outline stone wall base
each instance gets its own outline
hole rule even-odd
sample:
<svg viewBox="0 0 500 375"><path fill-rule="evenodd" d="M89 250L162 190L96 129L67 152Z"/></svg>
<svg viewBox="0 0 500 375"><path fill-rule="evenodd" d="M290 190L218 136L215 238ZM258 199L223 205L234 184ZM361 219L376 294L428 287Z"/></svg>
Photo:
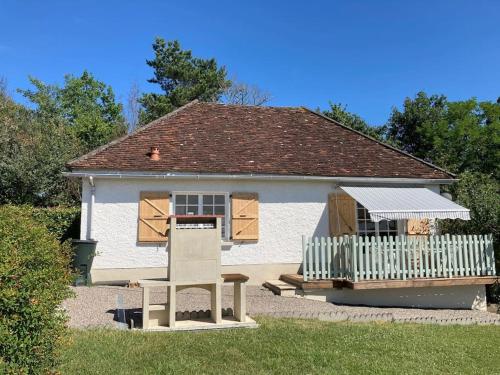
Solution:
<svg viewBox="0 0 500 375"><path fill-rule="evenodd" d="M422 288L403 288L368 290L336 289L310 289L299 292L305 298L342 304L390 307L436 308L487 310L485 285L467 285L464 286L430 287Z"/></svg>

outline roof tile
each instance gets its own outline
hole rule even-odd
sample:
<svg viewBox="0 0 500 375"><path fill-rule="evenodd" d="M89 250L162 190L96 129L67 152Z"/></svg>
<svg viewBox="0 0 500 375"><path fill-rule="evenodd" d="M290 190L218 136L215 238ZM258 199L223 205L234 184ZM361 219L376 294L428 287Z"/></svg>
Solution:
<svg viewBox="0 0 500 375"><path fill-rule="evenodd" d="M73 169L209 173L298 175L348 177L391 177L445 179L454 178L451 174L402 152L396 150L304 108L242 106L194 102L170 114L161 118L131 134L69 163L68 167ZM152 161L149 156L151 146L160 146L160 161Z"/></svg>

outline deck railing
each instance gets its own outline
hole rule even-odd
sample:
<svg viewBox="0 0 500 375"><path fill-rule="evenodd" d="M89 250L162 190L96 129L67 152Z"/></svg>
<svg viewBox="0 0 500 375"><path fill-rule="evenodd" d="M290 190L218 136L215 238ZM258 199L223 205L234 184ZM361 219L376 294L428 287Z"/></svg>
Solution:
<svg viewBox="0 0 500 375"><path fill-rule="evenodd" d="M365 280L403 280L419 278L444 278L476 276L491 276L496 275L493 246L492 235L448 235L415 236L373 237L369 238L357 236L329 237L320 237L308 238L303 235L303 273L304 281L315 279L346 278L355 282Z"/></svg>

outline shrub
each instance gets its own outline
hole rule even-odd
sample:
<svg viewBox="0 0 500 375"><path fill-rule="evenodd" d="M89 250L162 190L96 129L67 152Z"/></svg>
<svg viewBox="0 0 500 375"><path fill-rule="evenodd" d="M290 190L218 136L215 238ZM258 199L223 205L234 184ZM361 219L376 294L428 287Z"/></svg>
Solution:
<svg viewBox="0 0 500 375"><path fill-rule="evenodd" d="M11 206L0 206L0 369L12 373L47 373L52 371L58 363L58 352L65 340L66 326L66 316L60 308L61 302L72 294L69 285L71 280L70 261L70 245L66 243L62 244L50 233L46 227L38 223L29 215L23 215L19 208Z"/></svg>
<svg viewBox="0 0 500 375"><path fill-rule="evenodd" d="M45 226L49 232L62 242L69 238L79 238L80 208L76 207L67 207L63 206L51 207L35 207L28 205L20 205L18 206L10 206L10 210L16 210L19 215L32 217L37 222Z"/></svg>
<svg viewBox="0 0 500 375"><path fill-rule="evenodd" d="M465 172L460 175L458 183L453 186L451 192L458 203L470 209L471 221L455 220L444 220L440 222L441 229L445 233L472 234L493 234L496 261L500 261L500 197L498 193L500 190L500 184L492 177L488 175L479 173Z"/></svg>
<svg viewBox="0 0 500 375"><path fill-rule="evenodd" d="M31 207L31 214L34 219L40 223L46 226L49 232L54 235L62 242L69 238L79 238L80 220L80 207L68 207L60 206L58 207L41 208L35 207Z"/></svg>

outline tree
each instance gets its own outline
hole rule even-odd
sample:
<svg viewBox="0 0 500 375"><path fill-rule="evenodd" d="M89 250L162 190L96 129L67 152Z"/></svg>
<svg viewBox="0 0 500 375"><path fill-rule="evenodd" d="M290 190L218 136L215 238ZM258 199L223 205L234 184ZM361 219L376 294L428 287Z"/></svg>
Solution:
<svg viewBox="0 0 500 375"><path fill-rule="evenodd" d="M191 50L182 50L178 41L166 41L161 38L156 38L153 47L155 54L154 60L147 60L147 64L154 69L154 77L147 82L158 84L164 94L148 93L143 95L140 102L144 108L141 118L142 123L148 122L158 118L182 106L195 99L203 101L217 101L230 84L226 77L226 71L224 67L218 67L215 59L204 59L193 57Z"/></svg>
<svg viewBox="0 0 500 375"><path fill-rule="evenodd" d="M246 105L261 106L267 103L271 100L271 96L268 92L261 90L257 85L251 85L233 80L231 85L227 89L224 93L223 102L230 104Z"/></svg>
<svg viewBox="0 0 500 375"><path fill-rule="evenodd" d="M48 85L35 78L29 77L35 90L19 90L26 98L36 105L36 113L43 119L52 119L59 118L66 122L75 136L81 141L84 151L88 151L106 143L126 132L125 120L122 114L122 105L116 102L112 88L104 83L97 80L89 72L84 71L80 77L76 77L66 74L64 88L56 85Z"/></svg>
<svg viewBox="0 0 500 375"><path fill-rule="evenodd" d="M500 153L500 104L492 102L478 102L475 98L465 101L449 102L444 95L433 95L429 97L425 93L419 92L414 99L406 98L402 112L394 107L386 128L387 137L398 145L404 150L414 155L439 165L454 173L461 173L467 171L475 171L493 175L499 179Z"/></svg>
<svg viewBox="0 0 500 375"><path fill-rule="evenodd" d="M500 190L500 185L498 181L489 175L477 172L464 172L459 177L458 183L452 186L452 195L458 203L470 209L471 213L471 221L455 220L446 220L442 227L448 232L464 234L487 234L492 233L496 240L500 239L500 198L498 194Z"/></svg>
<svg viewBox="0 0 500 375"><path fill-rule="evenodd" d="M8 96L7 83L7 79L4 77L0 76L0 97L6 97Z"/></svg>
<svg viewBox="0 0 500 375"><path fill-rule="evenodd" d="M0 97L0 204L11 203L20 204L27 203L41 206L63 204L70 204L79 199L79 193L75 182L63 177L61 173L64 169L64 164L69 160L79 155L82 151L79 142L65 124L57 118L40 117L35 112L16 103L9 97Z"/></svg>
<svg viewBox="0 0 500 375"><path fill-rule="evenodd" d="M441 137L447 126L446 120L447 100L445 96L441 95L433 95L429 97L423 92L419 92L414 99L406 98L403 107L403 112L394 107L387 125L387 138L392 140L403 150L423 159L429 160L430 152L433 148L433 136Z"/></svg>
<svg viewBox="0 0 500 375"><path fill-rule="evenodd" d="M127 108L126 113L127 117L128 131L131 132L136 129L139 124L140 114L142 110L141 105L139 101L140 97L140 91L139 86L135 83L133 83L128 94L127 101Z"/></svg>
<svg viewBox="0 0 500 375"><path fill-rule="evenodd" d="M384 127L369 126L367 122L357 115L347 111L345 106L339 103L337 104L329 102L330 109L322 112L324 116L325 116L353 129L361 132L369 136L378 140L383 141Z"/></svg>
<svg viewBox="0 0 500 375"><path fill-rule="evenodd" d="M432 133L432 129L426 129L426 137L432 140L433 147L428 158L441 165L453 172L460 173L467 171L475 171L487 174L493 174L496 178L500 178L500 105L492 102L479 102L474 98L466 101L448 102L446 117L446 129Z"/></svg>

